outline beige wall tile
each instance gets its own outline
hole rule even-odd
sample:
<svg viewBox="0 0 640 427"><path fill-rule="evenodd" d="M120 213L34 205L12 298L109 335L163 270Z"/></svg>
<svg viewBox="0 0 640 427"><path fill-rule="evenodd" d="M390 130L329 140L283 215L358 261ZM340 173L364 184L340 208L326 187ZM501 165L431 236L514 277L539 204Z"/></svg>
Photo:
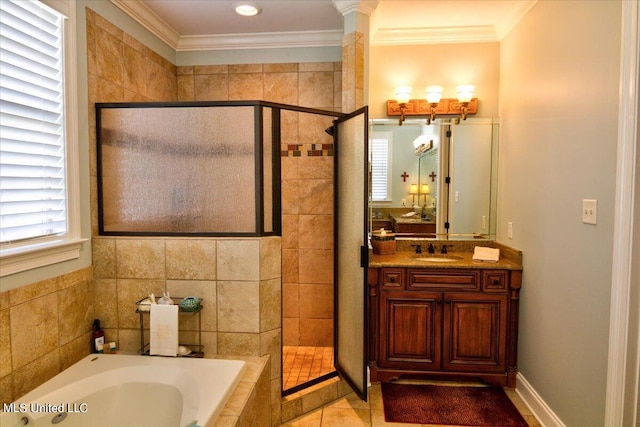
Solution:
<svg viewBox="0 0 640 427"><path fill-rule="evenodd" d="M202 310L200 314L201 318L201 327L203 331L217 331L217 298L216 281L176 280L167 280L166 286L172 297L180 297L195 296L201 299ZM184 314L180 316L180 330L197 330L198 324L198 315Z"/></svg>
<svg viewBox="0 0 640 427"><path fill-rule="evenodd" d="M299 215L299 247L306 249L333 249L334 245L334 215Z"/></svg>
<svg viewBox="0 0 640 427"><path fill-rule="evenodd" d="M196 74L229 74L229 65L204 65L202 66L193 66L193 73Z"/></svg>
<svg viewBox="0 0 640 427"><path fill-rule="evenodd" d="M56 294L49 294L12 307L10 311L12 355L14 371L57 349L59 344L58 313L58 298Z"/></svg>
<svg viewBox="0 0 640 427"><path fill-rule="evenodd" d="M224 281L217 284L218 330L222 332L240 332L257 333L260 329L260 323L259 298L260 286L259 282Z"/></svg>
<svg viewBox="0 0 640 427"><path fill-rule="evenodd" d="M250 73L263 73L263 64L233 64L228 66L228 70L229 74L234 74L241 73L239 74Z"/></svg>
<svg viewBox="0 0 640 427"><path fill-rule="evenodd" d="M103 30L112 35L119 40L123 40L123 31L118 28L118 27L100 15L94 12L94 21L97 27Z"/></svg>
<svg viewBox="0 0 640 427"><path fill-rule="evenodd" d="M79 284L65 289L59 292L59 314L60 318L59 325L59 345L66 344L80 336L88 333L91 329L92 323L94 316L94 308L93 304L94 298L91 282L83 282Z"/></svg>
<svg viewBox="0 0 640 427"><path fill-rule="evenodd" d="M9 309L2 309L0 312L0 377L4 377L12 372L11 347L10 324L10 320Z"/></svg>
<svg viewBox="0 0 640 427"><path fill-rule="evenodd" d="M260 331L262 332L275 329L281 327L282 312L281 283L280 279L276 277L276 279L264 280L260 282L260 306L259 310L260 322Z"/></svg>
<svg viewBox="0 0 640 427"><path fill-rule="evenodd" d="M273 63L271 64L263 64L263 71L266 73L277 73L294 72L298 72L298 63Z"/></svg>
<svg viewBox="0 0 640 427"><path fill-rule="evenodd" d="M118 329L118 338L117 345L121 352L126 353L136 353L141 349L140 333L140 329ZM148 331L145 331L144 340L145 344L149 342L149 336Z"/></svg>
<svg viewBox="0 0 640 427"><path fill-rule="evenodd" d="M103 328L118 328L118 303L116 279L94 279L93 283L94 307L94 316L101 320L101 324Z"/></svg>
<svg viewBox="0 0 640 427"><path fill-rule="evenodd" d="M123 61L124 55L124 46L121 37L117 38L110 34L104 31L97 32L96 47L96 63L97 75L114 84L122 86L124 69Z"/></svg>
<svg viewBox="0 0 640 427"><path fill-rule="evenodd" d="M333 286L321 284L299 284L300 294L299 298L300 302L299 309L301 318L329 319L333 318L334 309Z"/></svg>
<svg viewBox="0 0 640 427"><path fill-rule="evenodd" d="M14 401L12 388L13 388L13 375L8 375L0 378L0 404L10 403Z"/></svg>
<svg viewBox="0 0 640 427"><path fill-rule="evenodd" d="M218 354L225 355L254 356L260 356L260 343L259 334L255 333L236 333L218 332Z"/></svg>
<svg viewBox="0 0 640 427"><path fill-rule="evenodd" d="M264 75L264 100L274 102L289 104L293 105L297 104L298 96L297 88L298 86L298 74L295 72L291 73L268 73Z"/></svg>
<svg viewBox="0 0 640 427"><path fill-rule="evenodd" d="M94 276L96 278L116 278L116 240L114 239L93 238L92 241L93 256Z"/></svg>
<svg viewBox="0 0 640 427"><path fill-rule="evenodd" d="M300 345L305 346L333 346L333 320L329 319L310 319L300 318Z"/></svg>
<svg viewBox="0 0 640 427"><path fill-rule="evenodd" d="M307 63L299 63L299 71L302 72L325 71L334 71L334 62L309 62Z"/></svg>
<svg viewBox="0 0 640 427"><path fill-rule="evenodd" d="M299 113L291 111L283 111L281 115L281 139L283 144L299 144ZM287 175L283 175L283 177L290 178L296 178L298 174L291 176Z"/></svg>
<svg viewBox="0 0 640 427"><path fill-rule="evenodd" d="M296 316L296 318L283 318L283 345L292 346L296 346L300 345L299 320Z"/></svg>
<svg viewBox="0 0 640 427"><path fill-rule="evenodd" d="M299 251L290 249L282 249L282 279L283 283L299 283Z"/></svg>
<svg viewBox="0 0 640 427"><path fill-rule="evenodd" d="M114 83L104 78L98 77L97 82L97 89L96 93L95 102L120 102L124 101L124 88L120 84Z"/></svg>
<svg viewBox="0 0 640 427"><path fill-rule="evenodd" d="M282 314L284 318L295 318L299 317L299 285L296 283L292 284L282 284Z"/></svg>
<svg viewBox="0 0 640 427"><path fill-rule="evenodd" d="M319 385L309 388L307 393L303 394L302 399L303 413L309 412L327 403L337 399L337 382L333 381L326 385L325 384Z"/></svg>
<svg viewBox="0 0 640 427"><path fill-rule="evenodd" d="M153 293L158 299L165 290L165 282L161 280L129 279L117 279L118 310L118 328L123 329L128 329L139 328L139 315L135 312L136 308L136 302ZM147 317L145 320L147 329L149 326Z"/></svg>
<svg viewBox="0 0 640 427"><path fill-rule="evenodd" d="M300 198L299 192L300 188L299 180L295 179L288 179L286 180L282 180L281 185L281 209L283 214L299 214Z"/></svg>
<svg viewBox="0 0 640 427"><path fill-rule="evenodd" d="M283 249L298 249L298 215L282 214L282 238L281 243Z"/></svg>
<svg viewBox="0 0 640 427"><path fill-rule="evenodd" d="M193 75L177 75L177 81L178 101L195 101L195 79Z"/></svg>
<svg viewBox="0 0 640 427"><path fill-rule="evenodd" d="M207 74L201 75L197 74L194 76L195 98L196 101L214 100L229 100L228 75L226 74Z"/></svg>
<svg viewBox="0 0 640 427"><path fill-rule="evenodd" d="M28 364L14 371L13 376L13 398L17 399L53 377L60 372L60 361L58 347L54 350L49 352Z"/></svg>
<svg viewBox="0 0 640 427"><path fill-rule="evenodd" d="M66 344L60 347L60 359L61 369L63 370L68 368L86 356L91 353L91 345L92 333L89 332L78 337Z"/></svg>
<svg viewBox="0 0 640 427"><path fill-rule="evenodd" d="M124 278L153 279L163 279L166 277L165 266L165 240L119 239L116 242L117 270L117 278Z"/></svg>
<svg viewBox="0 0 640 427"><path fill-rule="evenodd" d="M246 239L244 240L218 240L217 245L217 280L260 280L260 241L257 239Z"/></svg>
<svg viewBox="0 0 640 427"><path fill-rule="evenodd" d="M333 214L334 206L333 181L322 179L314 179L312 180L300 180L299 191L299 199L300 203L299 210L299 214Z"/></svg>
<svg viewBox="0 0 640 427"><path fill-rule="evenodd" d="M306 156L299 159L299 178L308 179L333 179L334 167L334 156L324 156L310 157ZM327 144L332 142L323 142Z"/></svg>
<svg viewBox="0 0 640 427"><path fill-rule="evenodd" d="M53 278L41 281L28 285L9 290L9 298L10 306L15 306L42 296L56 292L59 278Z"/></svg>
<svg viewBox="0 0 640 427"><path fill-rule="evenodd" d="M271 364L271 379L276 379L281 377L282 344L281 333L281 329L279 328L270 331L264 332L260 334L260 351L261 355L269 355Z"/></svg>
<svg viewBox="0 0 640 427"><path fill-rule="evenodd" d="M125 88L138 94L145 95L147 94L147 63L146 65L147 58L139 51L129 46L124 45L124 75L123 84Z"/></svg>
<svg viewBox="0 0 640 427"><path fill-rule="evenodd" d="M260 276L261 280L277 278L281 277L281 237L268 237L260 239Z"/></svg>
<svg viewBox="0 0 640 427"><path fill-rule="evenodd" d="M60 276L56 277L57 289L60 290L70 287L75 286L81 283L85 283L91 281L93 277L93 267L88 267Z"/></svg>
<svg viewBox="0 0 640 427"><path fill-rule="evenodd" d="M331 71L300 72L299 77L299 105L306 107L321 108L329 108L333 107L333 73L331 64Z"/></svg>
<svg viewBox="0 0 640 427"><path fill-rule="evenodd" d="M10 307L9 292L10 291L0 292L0 310L8 309Z"/></svg>
<svg viewBox="0 0 640 427"><path fill-rule="evenodd" d="M177 66L176 68L176 72L178 76L189 75L193 75L194 73L194 67L192 66Z"/></svg>
<svg viewBox="0 0 640 427"><path fill-rule="evenodd" d="M203 239L193 240L168 239L166 242L166 274L168 279L173 279L212 280L216 280L216 241L211 239L207 240Z"/></svg>
<svg viewBox="0 0 640 427"><path fill-rule="evenodd" d="M264 98L264 75L260 73L242 74L233 74L229 73L229 100L258 100Z"/></svg>
<svg viewBox="0 0 640 427"><path fill-rule="evenodd" d="M305 150L311 150L311 144L333 144L333 138L324 131L329 127L332 126L333 117L314 114L302 113L299 116L299 135L300 141L304 143ZM300 168L298 177L304 177L304 171ZM302 164L298 166L301 168Z"/></svg>
<svg viewBox="0 0 640 427"><path fill-rule="evenodd" d="M333 251L329 250L303 249L299 249L300 259L299 257L300 268L299 283L332 284L333 282Z"/></svg>

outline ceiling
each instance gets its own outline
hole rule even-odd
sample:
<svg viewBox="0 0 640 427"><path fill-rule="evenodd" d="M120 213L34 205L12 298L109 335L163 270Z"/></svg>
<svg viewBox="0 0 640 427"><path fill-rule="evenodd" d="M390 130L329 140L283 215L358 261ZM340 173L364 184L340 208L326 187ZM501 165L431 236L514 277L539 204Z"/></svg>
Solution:
<svg viewBox="0 0 640 427"><path fill-rule="evenodd" d="M339 10L352 11L348 7L358 7L357 10L371 12L370 29L372 45L499 41L524 16L537 0L365 0L358 1L348 0L250 0L262 9L259 15L252 17L242 17L234 13L233 6L239 0L110 0L116 5L176 50L181 51L275 47L340 46L343 33L343 17Z"/></svg>

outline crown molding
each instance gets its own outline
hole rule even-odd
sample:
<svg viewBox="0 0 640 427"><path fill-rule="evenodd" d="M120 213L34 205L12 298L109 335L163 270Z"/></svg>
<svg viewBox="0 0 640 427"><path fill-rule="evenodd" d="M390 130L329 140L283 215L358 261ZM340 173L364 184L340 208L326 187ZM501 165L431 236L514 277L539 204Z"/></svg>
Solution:
<svg viewBox="0 0 640 427"><path fill-rule="evenodd" d="M506 16L499 22L494 25L498 40L501 40L508 35L511 31L530 10L537 4L538 0L527 0L525 1L518 2L515 8L511 10L510 14Z"/></svg>
<svg viewBox="0 0 640 427"><path fill-rule="evenodd" d="M379 0L332 0L334 7L344 16L350 13L355 12L359 12L369 16L373 13L379 4Z"/></svg>
<svg viewBox="0 0 640 427"><path fill-rule="evenodd" d="M195 36L182 36L176 50L183 51L222 50L241 49L280 48L311 47L333 47L342 45L343 32L340 30L332 30L329 31L289 32L255 33L227 34L219 35Z"/></svg>
<svg viewBox="0 0 640 427"><path fill-rule="evenodd" d="M154 12L143 3L137 0L109 0L113 4L168 45L175 50L178 46L181 38L180 34L176 31Z"/></svg>
<svg viewBox="0 0 640 427"><path fill-rule="evenodd" d="M411 29L397 28L381 28L376 30L373 34L371 40L371 45L376 45L380 46L389 45L439 44L456 43L489 42L499 41L493 26L488 25L486 26L445 27L439 28L415 28Z"/></svg>

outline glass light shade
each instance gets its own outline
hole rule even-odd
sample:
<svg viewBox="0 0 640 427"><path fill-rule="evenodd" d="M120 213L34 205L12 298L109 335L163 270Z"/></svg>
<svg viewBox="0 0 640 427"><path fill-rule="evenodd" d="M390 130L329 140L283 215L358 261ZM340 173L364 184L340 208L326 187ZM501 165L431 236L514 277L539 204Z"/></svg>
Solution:
<svg viewBox="0 0 640 427"><path fill-rule="evenodd" d="M434 85L435 86L430 86L426 87L426 97L427 101L431 104L432 103L436 104L440 102L441 97L443 89L442 86L438 86Z"/></svg>
<svg viewBox="0 0 640 427"><path fill-rule="evenodd" d="M422 194L429 194L430 192L429 186L428 184L424 184L421 186L421 190Z"/></svg>
<svg viewBox="0 0 640 427"><path fill-rule="evenodd" d="M260 13L261 9L254 4L250 3L238 3L234 4L234 9L237 14L244 16L254 16Z"/></svg>
<svg viewBox="0 0 640 427"><path fill-rule="evenodd" d="M471 101L475 87L476 86L470 85L460 85L462 86L457 86L458 100L459 102L463 103L467 103Z"/></svg>
<svg viewBox="0 0 640 427"><path fill-rule="evenodd" d="M412 194L418 194L418 185L416 184L411 184L409 193Z"/></svg>
<svg viewBox="0 0 640 427"><path fill-rule="evenodd" d="M396 100L399 104L406 104L410 99L412 88L407 86L401 86L403 87L399 87L395 88L395 92Z"/></svg>
<svg viewBox="0 0 640 427"><path fill-rule="evenodd" d="M413 144L414 148L417 148L424 144L428 144L431 140L432 141L428 136L424 135L421 135L414 139Z"/></svg>

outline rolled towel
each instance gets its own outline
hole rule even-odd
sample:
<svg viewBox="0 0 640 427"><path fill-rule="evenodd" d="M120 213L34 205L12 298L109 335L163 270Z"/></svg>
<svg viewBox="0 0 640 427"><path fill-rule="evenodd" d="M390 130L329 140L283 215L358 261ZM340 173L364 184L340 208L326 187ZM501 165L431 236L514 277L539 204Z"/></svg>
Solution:
<svg viewBox="0 0 640 427"><path fill-rule="evenodd" d="M178 305L170 305L152 304L150 312L150 355L177 356L178 352Z"/></svg>
<svg viewBox="0 0 640 427"><path fill-rule="evenodd" d="M496 248L480 247L476 246L474 249L474 253L472 259L475 261L480 261L497 262L500 257L500 250Z"/></svg>

